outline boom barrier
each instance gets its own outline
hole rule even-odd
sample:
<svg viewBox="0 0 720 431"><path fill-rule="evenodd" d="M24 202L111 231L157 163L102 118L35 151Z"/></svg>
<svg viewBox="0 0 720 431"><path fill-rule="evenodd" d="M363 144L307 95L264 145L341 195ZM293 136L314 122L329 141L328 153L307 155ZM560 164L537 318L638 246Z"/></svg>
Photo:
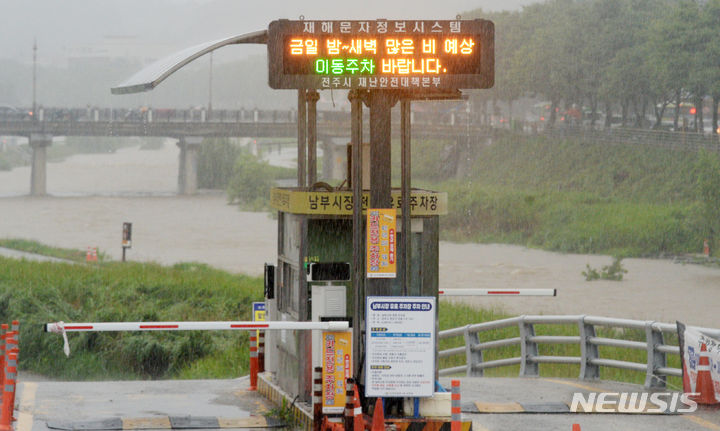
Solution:
<svg viewBox="0 0 720 431"><path fill-rule="evenodd" d="M162 331L217 330L316 330L341 331L349 329L349 322L345 321L317 322L273 321L256 322L250 321L208 321L206 322L113 322L91 323L66 323L62 322L48 323L44 325L45 332L59 333L66 332L95 332L128 331Z"/></svg>
<svg viewBox="0 0 720 431"><path fill-rule="evenodd" d="M462 288L458 289L445 289L439 290L439 296L557 296L557 292L556 289L487 289Z"/></svg>

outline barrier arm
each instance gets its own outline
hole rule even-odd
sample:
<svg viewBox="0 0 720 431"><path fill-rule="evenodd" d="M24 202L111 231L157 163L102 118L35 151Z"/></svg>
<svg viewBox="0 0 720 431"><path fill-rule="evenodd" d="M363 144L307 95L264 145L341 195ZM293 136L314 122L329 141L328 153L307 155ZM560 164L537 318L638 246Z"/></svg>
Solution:
<svg viewBox="0 0 720 431"><path fill-rule="evenodd" d="M518 296L557 296L557 292L556 289L487 289L462 288L456 289L443 289L439 290L439 296Z"/></svg>
<svg viewBox="0 0 720 431"><path fill-rule="evenodd" d="M60 322L43 324L45 332L59 333L68 332L148 331L224 330L314 330L341 331L349 329L349 322L345 321L318 322L272 321L256 322L250 321L207 321L203 322L106 322L84 323L68 323Z"/></svg>

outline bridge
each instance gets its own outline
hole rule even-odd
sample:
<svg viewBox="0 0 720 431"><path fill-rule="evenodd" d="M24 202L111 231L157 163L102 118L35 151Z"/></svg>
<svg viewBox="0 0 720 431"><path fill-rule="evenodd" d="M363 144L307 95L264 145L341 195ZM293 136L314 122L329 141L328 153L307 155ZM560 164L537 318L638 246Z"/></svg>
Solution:
<svg viewBox="0 0 720 431"><path fill-rule="evenodd" d="M138 109L90 108L41 108L30 116L29 110L0 114L0 136L20 136L28 138L32 150L31 181L31 195L37 196L46 195L46 152L54 136L141 137L146 136L176 138L180 152L180 166L178 174L178 190L180 194L194 194L197 190L197 158L198 150L204 138L219 137L286 138L297 138L297 110L266 110L250 109L228 110L184 109L155 109L143 107ZM447 139L459 141L488 134L489 130L465 112L449 112L442 114L422 112L412 112L411 117L412 131L415 137L431 139ZM350 113L342 111L318 111L318 140L324 143L326 151L332 152L331 142L333 138L345 138L349 143L350 125ZM400 129L399 120L392 125L395 130Z"/></svg>

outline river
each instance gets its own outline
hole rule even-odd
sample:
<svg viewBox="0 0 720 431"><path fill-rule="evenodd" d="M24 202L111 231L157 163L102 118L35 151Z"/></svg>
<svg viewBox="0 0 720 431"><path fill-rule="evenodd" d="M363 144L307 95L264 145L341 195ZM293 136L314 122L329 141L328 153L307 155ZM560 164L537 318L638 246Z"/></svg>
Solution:
<svg viewBox="0 0 720 431"><path fill-rule="evenodd" d="M127 252L128 259L166 264L195 260L233 272L261 275L264 262L275 262L277 244L276 221L266 213L243 212L228 203L221 192L202 192L194 196L177 196L178 148L169 140L161 150L142 150L136 147L122 149L112 154L77 155L58 163L48 163L48 197L29 198L30 172L27 167L0 172L0 237L34 239L50 245L82 249L92 246L116 259L121 257L121 230L123 222L133 222L133 247ZM628 271L623 282L603 281L586 282L582 273L588 263L596 269L611 262L608 256L564 254L498 244L460 244L440 242L440 288L557 288L558 297L510 297L498 298L476 297L463 302L501 309L512 314L587 314L671 322L682 320L693 325L720 327L720 270L701 266L676 264L669 260L643 259L624 259L623 264Z"/></svg>

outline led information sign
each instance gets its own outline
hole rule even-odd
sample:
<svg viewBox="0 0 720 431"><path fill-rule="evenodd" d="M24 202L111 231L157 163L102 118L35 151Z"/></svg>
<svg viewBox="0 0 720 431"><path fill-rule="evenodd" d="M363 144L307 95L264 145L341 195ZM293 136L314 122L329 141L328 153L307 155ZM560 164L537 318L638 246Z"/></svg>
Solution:
<svg viewBox="0 0 720 431"><path fill-rule="evenodd" d="M269 79L271 88L313 88L431 90L435 89L490 88L494 82L494 26L491 21L479 20L431 21L406 20L348 21L299 21L281 20L270 23L268 34Z"/></svg>

